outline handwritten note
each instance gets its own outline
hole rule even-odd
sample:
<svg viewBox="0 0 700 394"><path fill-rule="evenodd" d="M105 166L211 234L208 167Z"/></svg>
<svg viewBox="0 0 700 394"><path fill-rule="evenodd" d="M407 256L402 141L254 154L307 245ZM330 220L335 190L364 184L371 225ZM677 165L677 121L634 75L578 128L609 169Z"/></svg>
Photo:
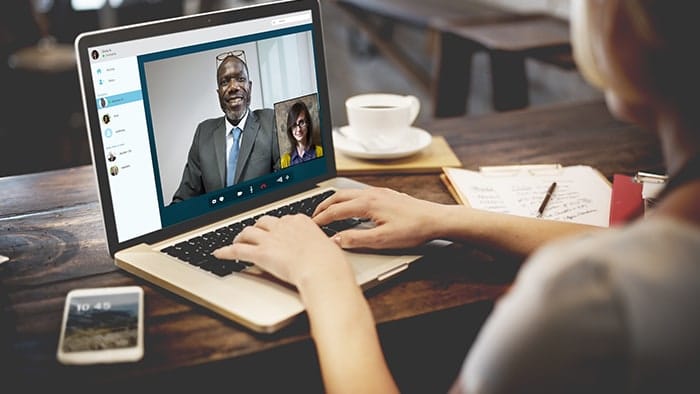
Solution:
<svg viewBox="0 0 700 394"><path fill-rule="evenodd" d="M500 168L494 167L480 171L473 171L455 168L445 168L444 171L448 179L461 198L474 208L529 217L537 217L537 210L552 182L557 181L557 186L542 216L545 219L559 220L601 226L608 226L610 208L611 186L597 170L588 166L553 167L537 166L525 166L519 167L509 166Z"/></svg>

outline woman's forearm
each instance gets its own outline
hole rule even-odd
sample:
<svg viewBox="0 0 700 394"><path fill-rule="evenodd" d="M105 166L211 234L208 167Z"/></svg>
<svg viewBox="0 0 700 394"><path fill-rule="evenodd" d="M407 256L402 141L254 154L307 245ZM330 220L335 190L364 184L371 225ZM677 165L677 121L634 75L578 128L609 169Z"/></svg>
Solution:
<svg viewBox="0 0 700 394"><path fill-rule="evenodd" d="M593 231L599 231L604 228L599 227L567 222L556 221L503 214L478 210L459 205L444 206L445 211L441 215L442 219L437 225L437 233L439 238L444 238L456 241L467 241L520 256L527 256L545 243L561 237Z"/></svg>
<svg viewBox="0 0 700 394"><path fill-rule="evenodd" d="M354 281L348 281L346 275L321 280L304 281L299 287L309 318L312 334L318 353L326 392L331 393L343 392L352 393L392 393L398 391L384 359L378 338L372 314L361 290Z"/></svg>

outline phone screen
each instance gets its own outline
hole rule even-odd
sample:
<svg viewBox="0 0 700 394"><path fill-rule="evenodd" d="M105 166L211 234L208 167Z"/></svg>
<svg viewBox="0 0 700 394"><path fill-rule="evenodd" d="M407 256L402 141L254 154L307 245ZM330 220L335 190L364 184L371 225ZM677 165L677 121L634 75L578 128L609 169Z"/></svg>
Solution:
<svg viewBox="0 0 700 394"><path fill-rule="evenodd" d="M72 363L111 362L139 359L142 354L142 325L141 321L142 307L142 290L137 287L121 288L85 289L71 291L67 298L58 356L61 361Z"/></svg>

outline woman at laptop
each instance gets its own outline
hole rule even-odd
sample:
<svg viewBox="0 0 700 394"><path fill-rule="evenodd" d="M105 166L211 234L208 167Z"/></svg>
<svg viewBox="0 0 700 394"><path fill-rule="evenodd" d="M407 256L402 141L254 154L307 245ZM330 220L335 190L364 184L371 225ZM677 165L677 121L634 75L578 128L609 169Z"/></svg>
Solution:
<svg viewBox="0 0 700 394"><path fill-rule="evenodd" d="M510 291L500 300L473 345L452 390L456 392L492 393L535 392L541 393L604 392L700 392L700 342L696 333L700 331L700 203L700 117L695 98L700 90L700 65L693 49L700 30L691 2L673 2L666 0L575 0L572 4L572 35L577 65L589 81L603 89L610 109L617 117L656 130L670 177L652 216L619 229L594 229L576 225L484 212L461 206L448 206L422 201L385 189L338 192L319 206L313 220L300 216L278 218L262 217L255 227L244 230L232 245L216 253L220 256L253 261L273 274L295 284L307 309L327 391L331 392L394 392L398 390L383 359L369 307L338 247L392 248L414 246L435 238L475 242L528 257ZM370 217L378 226L370 230L347 230L329 241L316 225L351 216Z"/></svg>

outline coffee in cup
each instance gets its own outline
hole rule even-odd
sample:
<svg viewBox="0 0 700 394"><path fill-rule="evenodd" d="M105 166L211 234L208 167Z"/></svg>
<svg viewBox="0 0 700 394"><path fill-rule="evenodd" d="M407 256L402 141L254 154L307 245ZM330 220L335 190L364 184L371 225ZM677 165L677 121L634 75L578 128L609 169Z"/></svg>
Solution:
<svg viewBox="0 0 700 394"><path fill-rule="evenodd" d="M392 94L364 94L347 98L346 107L349 126L349 131L354 139L371 144L389 144L398 142L403 138L415 120L420 110L420 103L416 96Z"/></svg>

